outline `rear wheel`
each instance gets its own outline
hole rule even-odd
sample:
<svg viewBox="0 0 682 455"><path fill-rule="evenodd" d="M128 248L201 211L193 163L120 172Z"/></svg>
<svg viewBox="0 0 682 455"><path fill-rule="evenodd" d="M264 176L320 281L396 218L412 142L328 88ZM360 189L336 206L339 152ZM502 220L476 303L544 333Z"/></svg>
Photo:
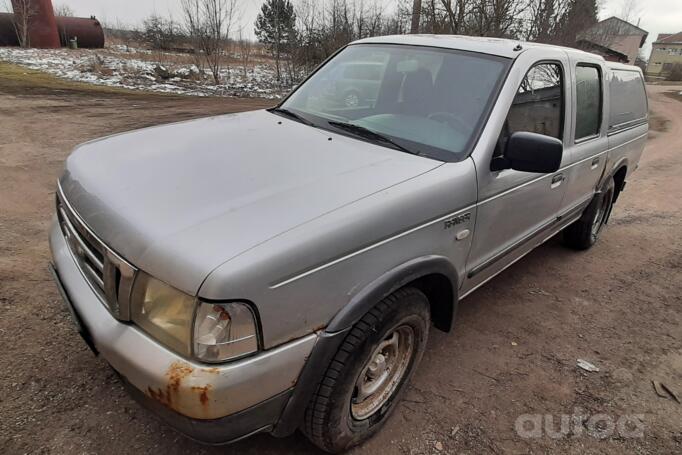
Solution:
<svg viewBox="0 0 682 455"><path fill-rule="evenodd" d="M384 299L365 315L349 332L324 375L322 380L306 411L303 431L314 444L326 451L334 453L341 452L362 442L371 436L382 426L393 409L423 354L430 324L429 301L422 292L414 288L405 288Z"/></svg>
<svg viewBox="0 0 682 455"><path fill-rule="evenodd" d="M579 220L564 229L564 241L567 246L579 250L584 250L588 249L594 245L598 239L600 234L607 222L613 206L613 202L615 187L614 179L610 179L604 190L595 196Z"/></svg>

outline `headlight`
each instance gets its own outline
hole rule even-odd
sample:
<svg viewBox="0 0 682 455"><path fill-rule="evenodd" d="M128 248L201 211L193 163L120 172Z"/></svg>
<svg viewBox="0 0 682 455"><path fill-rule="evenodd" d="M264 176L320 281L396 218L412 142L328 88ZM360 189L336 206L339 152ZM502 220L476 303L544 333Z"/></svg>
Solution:
<svg viewBox="0 0 682 455"><path fill-rule="evenodd" d="M155 339L167 347L187 357L193 356L199 360L212 363L222 362L253 353L258 350L257 322L254 312L248 304L236 302L220 304L202 302L148 275L140 271L134 283L131 301L131 320Z"/></svg>
<svg viewBox="0 0 682 455"><path fill-rule="evenodd" d="M140 271L134 283L131 302L131 315L132 321L161 343L175 351L186 356L191 356L191 331L196 299Z"/></svg>
<svg viewBox="0 0 682 455"><path fill-rule="evenodd" d="M194 326L194 356L205 362L221 362L255 352L258 348L258 342L255 315L248 304L235 302L222 304L215 304L200 302L197 311Z"/></svg>

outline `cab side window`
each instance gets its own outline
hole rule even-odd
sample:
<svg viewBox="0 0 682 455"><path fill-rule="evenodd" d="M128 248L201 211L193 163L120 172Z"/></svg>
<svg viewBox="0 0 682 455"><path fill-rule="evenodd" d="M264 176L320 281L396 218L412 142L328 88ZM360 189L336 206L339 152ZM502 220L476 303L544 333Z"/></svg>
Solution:
<svg viewBox="0 0 682 455"><path fill-rule="evenodd" d="M645 122L648 115L648 107L644 82L639 71L625 70L613 70L611 76L609 87L610 93L609 132L615 131Z"/></svg>
<svg viewBox="0 0 682 455"><path fill-rule="evenodd" d="M500 137L495 155L502 155L508 139L514 132L533 132L561 139L563 138L564 88L564 81L562 67L556 63L540 63L531 68L524 78L517 92L509 112L502 132Z"/></svg>
<svg viewBox="0 0 682 455"><path fill-rule="evenodd" d="M576 117L575 140L577 141L599 135L601 122L602 91L601 76L598 67L583 65L576 66Z"/></svg>

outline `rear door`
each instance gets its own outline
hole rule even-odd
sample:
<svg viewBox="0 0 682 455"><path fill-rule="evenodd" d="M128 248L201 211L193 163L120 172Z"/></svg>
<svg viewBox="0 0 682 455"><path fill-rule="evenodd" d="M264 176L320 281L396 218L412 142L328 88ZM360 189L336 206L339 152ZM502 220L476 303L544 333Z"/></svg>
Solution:
<svg viewBox="0 0 682 455"><path fill-rule="evenodd" d="M635 168L642 154L648 133L648 106L644 81L641 72L638 68L608 63L611 68L609 86L609 94L610 106L608 118L608 133L609 145L608 162L606 172L610 174L624 164L627 168L627 173L630 174Z"/></svg>
<svg viewBox="0 0 682 455"><path fill-rule="evenodd" d="M575 88L575 95L572 100L573 109L572 122L569 140L565 142L565 153L569 158L568 166L563 170L566 178L566 194L561 206L560 215L569 215L573 212L580 211L593 196L604 171L607 156L608 142L605 117L604 113L606 85L603 68L599 60L587 58L577 60L572 57L571 62L571 76L572 84Z"/></svg>

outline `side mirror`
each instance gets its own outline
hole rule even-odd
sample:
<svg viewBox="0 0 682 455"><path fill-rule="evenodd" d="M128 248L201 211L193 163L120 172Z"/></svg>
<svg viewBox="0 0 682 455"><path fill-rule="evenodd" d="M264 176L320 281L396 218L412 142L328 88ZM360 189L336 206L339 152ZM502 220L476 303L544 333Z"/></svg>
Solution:
<svg viewBox="0 0 682 455"><path fill-rule="evenodd" d="M519 171L537 173L551 173L555 172L560 168L563 154L563 144L561 140L549 136L528 132L515 132L509 137L503 157L495 158L491 164L491 170L496 171L510 168Z"/></svg>

